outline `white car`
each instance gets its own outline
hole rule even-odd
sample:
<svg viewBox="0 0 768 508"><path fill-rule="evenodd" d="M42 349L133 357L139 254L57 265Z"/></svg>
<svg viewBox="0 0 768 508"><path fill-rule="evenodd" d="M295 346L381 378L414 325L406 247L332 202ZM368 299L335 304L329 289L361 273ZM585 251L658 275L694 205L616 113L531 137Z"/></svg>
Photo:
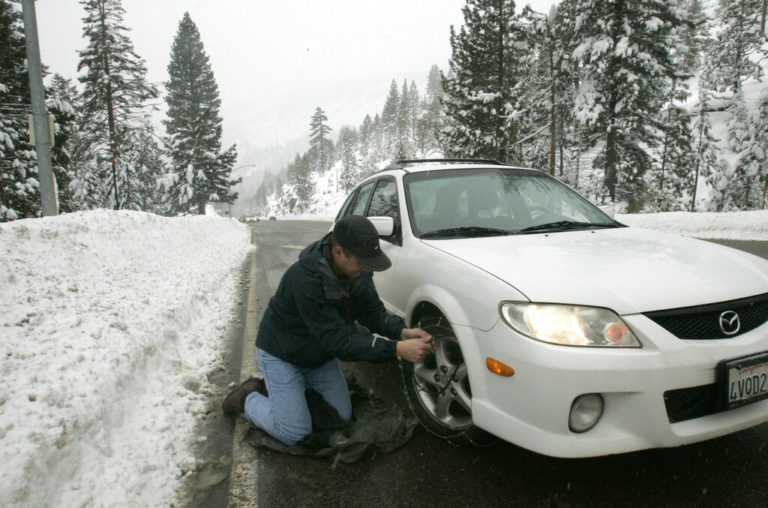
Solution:
<svg viewBox="0 0 768 508"><path fill-rule="evenodd" d="M506 166L492 161L439 160L435 161L400 161L360 183L345 202L336 219L351 214L369 216L382 236L381 244L393 263L392 269L374 275L375 285L388 311L401 315L410 326L420 326L435 336L437 352L420 363L402 363L406 395L415 414L429 431L454 443L487 441L492 435L539 453L559 457L584 457L687 444L739 431L768 421L768 260L708 242L630 228L618 223L574 191L543 172Z"/></svg>

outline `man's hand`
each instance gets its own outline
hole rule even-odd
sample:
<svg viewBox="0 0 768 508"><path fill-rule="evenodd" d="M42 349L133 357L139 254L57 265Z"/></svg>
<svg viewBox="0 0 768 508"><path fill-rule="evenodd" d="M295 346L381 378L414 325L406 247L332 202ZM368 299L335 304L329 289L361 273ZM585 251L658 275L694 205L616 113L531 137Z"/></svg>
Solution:
<svg viewBox="0 0 768 508"><path fill-rule="evenodd" d="M402 340L397 343L396 350L398 356L410 362L416 362L433 353L435 348L431 335L424 331L418 328L403 329L401 336Z"/></svg>
<svg viewBox="0 0 768 508"><path fill-rule="evenodd" d="M425 331L419 328L403 328L401 334L400 338L404 340L407 339L411 339L422 338L426 337L431 339L431 335L430 335Z"/></svg>

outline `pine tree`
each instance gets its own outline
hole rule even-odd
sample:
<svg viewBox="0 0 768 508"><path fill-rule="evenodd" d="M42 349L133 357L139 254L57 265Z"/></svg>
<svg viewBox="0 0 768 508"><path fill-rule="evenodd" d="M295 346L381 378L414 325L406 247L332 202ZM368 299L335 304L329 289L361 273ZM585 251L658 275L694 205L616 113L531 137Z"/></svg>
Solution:
<svg viewBox="0 0 768 508"><path fill-rule="evenodd" d="M657 194L656 207L657 211L686 210L690 201L693 189L693 170L695 166L696 156L692 138L691 116L686 109L674 104L670 104L665 115L665 135L661 159L661 167L658 173L656 193Z"/></svg>
<svg viewBox="0 0 768 508"><path fill-rule="evenodd" d="M415 156L417 151L418 130L420 121L423 116L422 104L418 88L412 79L408 92L408 101L409 109L408 128L410 137L409 142L411 149L411 156Z"/></svg>
<svg viewBox="0 0 768 508"><path fill-rule="evenodd" d="M132 178L128 179L124 185L122 192L125 201L134 209L157 213L162 213L167 211L163 203L162 191L158 187L158 175L164 166L162 149L158 142L154 133L148 125L145 129L136 129L126 145L127 149L124 153L126 165L131 168Z"/></svg>
<svg viewBox="0 0 768 508"><path fill-rule="evenodd" d="M143 60L137 55L127 34L128 30L123 24L124 11L119 0L81 0L80 4L85 8L83 35L88 42L86 49L79 52L78 72L85 69L85 74L79 78L84 87L82 97L85 123L82 127L90 134L94 159L92 166L94 175L81 175L96 194L94 199L98 206L111 206L115 208L136 208L140 206L134 193L123 195L120 190L123 186L136 187L134 179L141 178L128 161L136 157L128 152L131 146L130 141L139 131L149 129L148 111L154 107L147 102L159 96L157 88L146 80L147 71ZM160 175L162 168L155 168L156 176Z"/></svg>
<svg viewBox="0 0 768 508"><path fill-rule="evenodd" d="M712 198L718 211L726 211L756 208L756 202L759 198L757 190L759 175L759 165L756 155L754 139L754 134L742 90L739 91L730 104L728 111L729 116L727 121L728 143L731 152L739 155L738 160L721 175L718 175Z"/></svg>
<svg viewBox="0 0 768 508"><path fill-rule="evenodd" d="M333 142L330 138L331 127L327 125L328 119L321 107L317 107L311 119L310 126L310 150L308 153L312 162L312 169L324 174L332 165L333 153Z"/></svg>
<svg viewBox="0 0 768 508"><path fill-rule="evenodd" d="M391 153L388 149L386 139L385 126L380 116L376 114L371 125L371 146L369 162L363 169L363 173L360 177L365 177L377 170L377 164L391 158Z"/></svg>
<svg viewBox="0 0 768 508"><path fill-rule="evenodd" d="M357 181L359 170L359 165L357 153L358 143L358 133L352 128L345 126L340 129L338 141L336 147L340 164L339 187L346 193L353 188Z"/></svg>
<svg viewBox="0 0 768 508"><path fill-rule="evenodd" d="M691 161L694 157L690 136L690 115L683 105L689 96L688 81L691 77L689 70L692 67L685 62L690 56L690 49L685 40L686 31L692 27L693 23L684 23L676 30L683 35L679 44L670 44L670 55L674 68L680 69L672 75L667 87L667 102L658 120L658 127L663 134L657 164L652 168L658 184L655 188L649 189L649 194L657 194L656 204L659 211L683 208L688 203L690 191L686 183L690 181ZM675 37L671 40L679 40Z"/></svg>
<svg viewBox="0 0 768 508"><path fill-rule="evenodd" d="M452 53L450 61L451 75L444 76L443 87L445 91L444 102L447 125L440 134L452 155L490 157L505 162L510 158L518 159L520 154L514 152L520 129L516 116L511 113L517 109L521 91L519 85L527 70L528 51L525 42L525 31L514 11L515 5L512 0L468 0L463 8L464 24L458 32L452 26L450 38Z"/></svg>
<svg viewBox="0 0 768 508"><path fill-rule="evenodd" d="M428 74L426 90L423 100L422 108L424 112L419 126L417 138L417 146L423 156L431 151L439 148L438 138L438 134L443 128L445 123L441 101L444 95L444 91L442 87L442 77L440 69L436 65L432 65Z"/></svg>
<svg viewBox="0 0 768 508"><path fill-rule="evenodd" d="M527 7L523 12L523 17L530 24L529 37L535 57L531 69L525 80L526 85L522 102L524 109L519 113L525 125L524 163L533 167L548 168L551 175L555 175L559 160L560 174L563 175L564 153L567 145L572 143L565 138L564 124L572 122L571 114L573 99L573 85L574 77L571 71L570 55L573 50L571 32L572 21L568 18L567 1L560 10L554 5L546 16Z"/></svg>
<svg viewBox="0 0 768 508"><path fill-rule="evenodd" d="M361 163L364 164L368 161L371 152L372 136L372 127L373 121L370 115L366 114L365 118L359 128L359 150Z"/></svg>
<svg viewBox="0 0 768 508"><path fill-rule="evenodd" d="M658 145L660 132L654 128L654 118L668 96L667 91L677 72L672 58L670 44L674 41L675 31L684 21L671 3L654 0L585 0L575 5L576 24L575 29L580 43L574 54L580 61L582 75L576 103L577 119L584 123L594 146L598 144L603 148L593 163L604 171L604 186L612 201L619 199L629 201L632 208L636 199L643 194L643 176L652 164L651 150Z"/></svg>
<svg viewBox="0 0 768 508"><path fill-rule="evenodd" d="M4 221L37 216L40 212L40 201L35 150L28 142L27 115L29 111L30 98L24 35L20 12L6 0L0 0L0 221Z"/></svg>
<svg viewBox="0 0 768 508"><path fill-rule="evenodd" d="M382 123L384 148L386 152L386 157L393 157L397 148L399 135L398 122L398 112L401 101L397 85L393 78L380 118Z"/></svg>
<svg viewBox="0 0 768 508"><path fill-rule="evenodd" d="M289 183L293 186L293 196L288 198L288 207L291 213L299 213L305 211L310 201L314 191L314 186L311 176L311 162L307 153L303 156L297 154L293 162L288 166L287 171Z"/></svg>
<svg viewBox="0 0 768 508"><path fill-rule="evenodd" d="M696 211L697 205L698 184L701 176L711 183L719 176L721 167L717 157L717 140L712 133L712 126L710 117L711 105L711 91L705 85L702 79L700 81L698 102L694 110L693 141L695 148L694 173L692 184L693 188L689 211Z"/></svg>
<svg viewBox="0 0 768 508"><path fill-rule="evenodd" d="M759 108L757 114L753 116L752 120L751 137L749 145L747 148L750 160L754 166L758 176L756 180L756 196L759 200L755 200L758 209L765 209L768 204L768 94L763 94L760 99Z"/></svg>
<svg viewBox="0 0 768 508"><path fill-rule="evenodd" d="M739 94L745 80L749 78L760 79L763 73L762 67L759 62L768 55L760 28L761 0L720 0L717 15L721 22L721 28L708 56L709 68L708 78L712 86L720 92L731 91L734 96Z"/></svg>
<svg viewBox="0 0 768 508"><path fill-rule="evenodd" d="M78 206L74 198L70 184L75 176L72 167L72 139L76 136L77 124L77 91L71 80L63 78L60 74L56 74L52 77L50 87L46 94L48 98L48 109L54 118L55 126L55 142L52 152L53 171L57 183L58 193L59 213L65 213L77 210Z"/></svg>
<svg viewBox="0 0 768 508"><path fill-rule="evenodd" d="M695 72L700 66L702 53L706 51L708 42L710 38L709 33L709 19L703 8L702 0L688 0L685 9L686 11L685 16L688 23L682 27L682 38L685 46L685 50L683 60L685 67L689 72Z"/></svg>
<svg viewBox="0 0 768 508"><path fill-rule="evenodd" d="M170 211L174 213L205 213L205 205L212 201L232 204L238 195L231 188L242 180L230 180L231 172L238 156L235 145L221 153L222 121L219 112L221 102L217 85L198 30L188 13L184 13L173 43L168 71L170 79L167 84L168 93L165 100L168 105L167 118L164 122L167 134L167 143L175 177L174 182L168 192Z"/></svg>
<svg viewBox="0 0 768 508"><path fill-rule="evenodd" d="M284 192L284 184L283 179L279 176L275 177L274 193L275 197L279 199L283 196Z"/></svg>
<svg viewBox="0 0 768 508"><path fill-rule="evenodd" d="M747 210L762 209L765 205L766 150L768 145L768 133L766 129L766 115L763 110L768 107L768 98L764 95L760 101L760 109L749 118L748 133L742 144L742 149L737 168L740 172L743 184L741 199L739 205L739 210Z"/></svg>
<svg viewBox="0 0 768 508"><path fill-rule="evenodd" d="M406 80L404 80L402 86L399 96L400 100L398 104L396 122L397 140L395 144L395 151L393 155L395 159L408 159L413 157L413 150L411 140L411 133L410 129L412 118L412 111L414 106L411 103L411 96Z"/></svg>

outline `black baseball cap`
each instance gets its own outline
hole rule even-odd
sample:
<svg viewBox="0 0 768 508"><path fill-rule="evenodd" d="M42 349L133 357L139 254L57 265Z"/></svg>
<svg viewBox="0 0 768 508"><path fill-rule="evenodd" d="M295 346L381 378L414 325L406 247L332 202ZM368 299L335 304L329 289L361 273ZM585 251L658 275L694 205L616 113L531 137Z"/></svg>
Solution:
<svg viewBox="0 0 768 508"><path fill-rule="evenodd" d="M374 225L366 217L351 215L343 218L336 223L333 230L333 238L336 244L340 246L347 252L355 256L363 266L373 271L383 271L391 267L391 261L382 250L379 243L379 235Z"/></svg>

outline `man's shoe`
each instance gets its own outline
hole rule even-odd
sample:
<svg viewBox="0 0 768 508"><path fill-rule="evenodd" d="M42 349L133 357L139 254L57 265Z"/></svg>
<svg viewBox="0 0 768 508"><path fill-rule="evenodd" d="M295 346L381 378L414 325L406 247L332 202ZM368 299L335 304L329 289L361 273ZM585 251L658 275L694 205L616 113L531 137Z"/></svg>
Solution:
<svg viewBox="0 0 768 508"><path fill-rule="evenodd" d="M243 382L234 390L227 395L222 404L222 409L226 416L234 416L244 411L244 406L245 400L250 393L257 391L261 393L266 392L266 387L263 379L259 378L249 378Z"/></svg>

